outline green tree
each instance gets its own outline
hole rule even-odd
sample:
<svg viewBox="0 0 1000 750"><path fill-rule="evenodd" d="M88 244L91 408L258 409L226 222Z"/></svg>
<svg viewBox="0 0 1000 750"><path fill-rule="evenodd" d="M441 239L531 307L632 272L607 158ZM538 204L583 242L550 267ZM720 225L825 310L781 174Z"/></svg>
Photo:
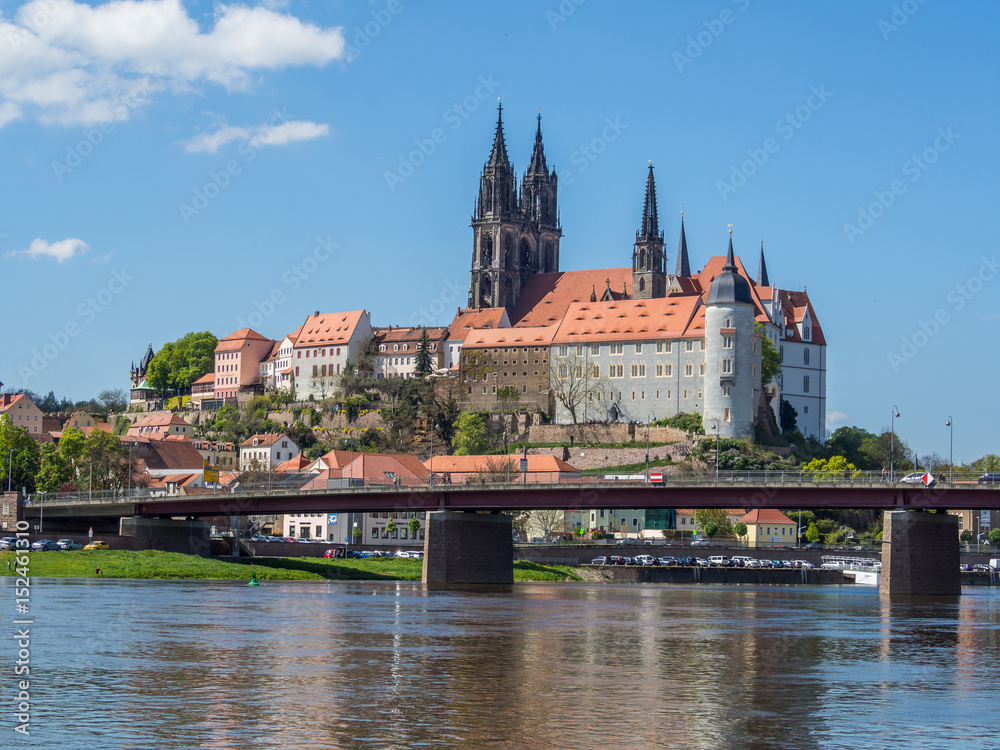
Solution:
<svg viewBox="0 0 1000 750"><path fill-rule="evenodd" d="M818 541L820 537L820 533L818 528L815 522L809 524L805 533L806 540L811 543Z"/></svg>
<svg viewBox="0 0 1000 750"><path fill-rule="evenodd" d="M98 402L106 414L125 412L129 404L129 395L124 389L105 389L98 394Z"/></svg>
<svg viewBox="0 0 1000 750"><path fill-rule="evenodd" d="M972 462L971 468L978 473L996 472L1000 470L1000 456L993 454L987 454L987 455Z"/></svg>
<svg viewBox="0 0 1000 750"><path fill-rule="evenodd" d="M151 388L162 393L168 389L173 389L180 393L189 390L193 382L214 369L215 350L219 341L209 332L204 332L189 332L175 342L168 342L155 354L148 367L146 379Z"/></svg>
<svg viewBox="0 0 1000 750"><path fill-rule="evenodd" d="M489 434L484 420L481 414L474 412L462 412L458 418L455 432L452 442L455 455L478 455L483 453L489 444Z"/></svg>
<svg viewBox="0 0 1000 750"><path fill-rule="evenodd" d="M419 519L415 516L408 521L407 525L410 531L410 535L412 539L418 539L418 533L421 527L421 523Z"/></svg>
<svg viewBox="0 0 1000 750"><path fill-rule="evenodd" d="M129 448L115 436L102 430L94 429L87 438L83 454L77 462L79 480L84 478L91 483L91 488L95 491L119 492L125 489L129 483ZM136 458L133 454L132 460L134 473L134 463ZM134 480L132 486L137 484Z"/></svg>
<svg viewBox="0 0 1000 750"><path fill-rule="evenodd" d="M973 531L966 529L961 532L959 538L961 543L969 543L973 540L974 536Z"/></svg>
<svg viewBox="0 0 1000 750"><path fill-rule="evenodd" d="M766 329L762 323L755 322L755 331L761 335L761 382L762 386L767 386L775 378L780 374L782 369L781 364L780 354L776 346L766 333Z"/></svg>
<svg viewBox="0 0 1000 750"><path fill-rule="evenodd" d="M743 539L747 536L748 530L747 524L743 522L738 522L733 526L733 530L735 535L738 539Z"/></svg>
<svg viewBox="0 0 1000 750"><path fill-rule="evenodd" d="M988 538L990 543L994 545L1000 545L1000 528L993 528L989 533Z"/></svg>
<svg viewBox="0 0 1000 750"><path fill-rule="evenodd" d="M704 532L707 537L711 539L718 535L721 529L719 525L713 521L711 521L704 525Z"/></svg>
<svg viewBox="0 0 1000 750"><path fill-rule="evenodd" d="M795 432L797 428L797 418L798 414L796 409L786 399L781 399L779 406L779 426L781 431L786 434Z"/></svg>
<svg viewBox="0 0 1000 750"><path fill-rule="evenodd" d="M696 527L704 530L708 536L708 524L714 524L718 533L728 536L733 533L733 526L725 510L719 509L701 509L695 511L695 519Z"/></svg>
<svg viewBox="0 0 1000 750"><path fill-rule="evenodd" d="M424 327L417 345L417 349L415 359L415 370L418 375L422 377L429 375L435 370L431 352L431 343L427 329Z"/></svg>
<svg viewBox="0 0 1000 750"><path fill-rule="evenodd" d="M70 464L74 464L84 452L86 440L86 436L84 432L78 428L73 427L64 431L59 442L59 451L63 458Z"/></svg>
<svg viewBox="0 0 1000 750"><path fill-rule="evenodd" d="M65 484L71 481L74 472L68 461L64 459L55 443L46 443L41 446L40 453L40 465L36 480L36 489L41 492L57 492Z"/></svg>
<svg viewBox="0 0 1000 750"><path fill-rule="evenodd" d="M354 526L352 535L355 545L361 542L362 532L359 526Z"/></svg>
<svg viewBox="0 0 1000 750"><path fill-rule="evenodd" d="M390 535L397 532L398 528L394 518L389 518L386 524L385 529L386 534Z"/></svg>
<svg viewBox="0 0 1000 750"><path fill-rule="evenodd" d="M854 465L850 463L842 456L834 456L829 459L816 458L803 466L803 472L810 475L814 481L834 481L856 477L861 473Z"/></svg>
<svg viewBox="0 0 1000 750"><path fill-rule="evenodd" d="M10 416L6 414L0 416L0 489L5 492L9 484L12 490L25 489L29 492L35 492L36 479L39 469L39 445L25 428L15 426Z"/></svg>

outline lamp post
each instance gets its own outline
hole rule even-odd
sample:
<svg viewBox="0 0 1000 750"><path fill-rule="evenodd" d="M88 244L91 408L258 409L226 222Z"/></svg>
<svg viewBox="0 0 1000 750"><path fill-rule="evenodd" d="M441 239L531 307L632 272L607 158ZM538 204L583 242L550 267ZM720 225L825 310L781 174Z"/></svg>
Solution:
<svg viewBox="0 0 1000 750"><path fill-rule="evenodd" d="M649 440L650 439L649 430L653 415L653 410L650 409L647 414L646 433L646 482L649 483L650 479L649 475L650 471Z"/></svg>
<svg viewBox="0 0 1000 750"><path fill-rule="evenodd" d="M429 484L430 486L434 485L434 480L433 457L434 459L433 441L434 431L436 427L436 424L432 423L431 427L430 436L430 446L431 450L430 465Z"/></svg>
<svg viewBox="0 0 1000 750"><path fill-rule="evenodd" d="M949 463L950 467L949 476L949 483L953 483L953 473L954 469L953 458L953 421L951 416L949 415L946 425L949 429L950 435L949 440L950 446Z"/></svg>
<svg viewBox="0 0 1000 750"><path fill-rule="evenodd" d="M127 470L128 474L128 497L131 498L131 489L132 467L132 441L129 441L129 454Z"/></svg>
<svg viewBox="0 0 1000 750"><path fill-rule="evenodd" d="M716 440L715 481L718 482L719 478L719 425L718 420L714 420L714 428L716 432Z"/></svg>
<svg viewBox="0 0 1000 750"><path fill-rule="evenodd" d="M8 471L8 492L12 491L11 490L12 466L12 458L14 450L10 448L9 452Z"/></svg>
<svg viewBox="0 0 1000 750"><path fill-rule="evenodd" d="M89 501L92 502L92 459L88 459L89 467L88 490L89 497Z"/></svg>
<svg viewBox="0 0 1000 750"><path fill-rule="evenodd" d="M893 404L891 412L890 446L890 473L889 478L890 482L894 482L894 419L900 416L897 406Z"/></svg>

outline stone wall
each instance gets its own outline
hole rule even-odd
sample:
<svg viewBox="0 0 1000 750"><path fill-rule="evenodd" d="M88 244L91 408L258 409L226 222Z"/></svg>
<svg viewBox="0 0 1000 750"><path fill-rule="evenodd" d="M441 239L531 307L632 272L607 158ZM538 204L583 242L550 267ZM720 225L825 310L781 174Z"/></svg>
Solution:
<svg viewBox="0 0 1000 750"><path fill-rule="evenodd" d="M647 434L645 425L633 423L594 423L574 425L532 425L528 433L527 443L565 443L582 444L605 443L645 443ZM649 427L649 442L658 443L675 443L689 441L689 433L672 427Z"/></svg>
<svg viewBox="0 0 1000 750"><path fill-rule="evenodd" d="M0 501L0 530L7 532L11 536L17 529L16 523L23 519L23 497L20 492L3 492Z"/></svg>

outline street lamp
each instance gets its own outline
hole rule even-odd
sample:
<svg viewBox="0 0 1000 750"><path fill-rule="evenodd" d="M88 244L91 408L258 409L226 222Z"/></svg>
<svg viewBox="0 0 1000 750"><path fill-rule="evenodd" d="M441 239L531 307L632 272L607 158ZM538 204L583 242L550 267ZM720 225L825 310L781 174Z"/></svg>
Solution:
<svg viewBox="0 0 1000 750"><path fill-rule="evenodd" d="M646 482L649 483L650 479L649 473L650 469L649 442L649 433L650 423L654 415L652 409L650 409L647 414L646 433Z"/></svg>
<svg viewBox="0 0 1000 750"><path fill-rule="evenodd" d="M716 432L716 451L715 481L718 482L719 478L719 424L718 420L714 420L714 428Z"/></svg>
<svg viewBox="0 0 1000 750"><path fill-rule="evenodd" d="M894 419L900 416L897 406L893 404L891 412L890 448L890 474L889 478L890 482L894 482Z"/></svg>
<svg viewBox="0 0 1000 750"><path fill-rule="evenodd" d="M950 452L949 463L950 467L949 478L949 483L953 483L953 473L954 469L953 458L953 421L951 416L949 415L946 425L949 429L950 435Z"/></svg>
<svg viewBox="0 0 1000 750"><path fill-rule="evenodd" d="M434 479L433 458L434 458L433 441L434 431L437 425L432 423L431 427L430 436L430 446L431 450L430 465L429 484L431 487L434 483Z"/></svg>

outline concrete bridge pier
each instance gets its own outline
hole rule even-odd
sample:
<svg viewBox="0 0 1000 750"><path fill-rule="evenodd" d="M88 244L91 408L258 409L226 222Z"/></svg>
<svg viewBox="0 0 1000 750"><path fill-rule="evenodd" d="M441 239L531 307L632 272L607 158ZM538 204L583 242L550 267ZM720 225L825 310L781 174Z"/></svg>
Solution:
<svg viewBox="0 0 1000 750"><path fill-rule="evenodd" d="M513 556L512 517L496 513L487 514L456 511L434 511L427 514L422 581L426 584L513 584Z"/></svg>
<svg viewBox="0 0 1000 750"><path fill-rule="evenodd" d="M960 557L958 530L958 517L950 514L915 511L886 511L883 518L882 566L880 588L880 595L957 596L961 594Z"/></svg>

